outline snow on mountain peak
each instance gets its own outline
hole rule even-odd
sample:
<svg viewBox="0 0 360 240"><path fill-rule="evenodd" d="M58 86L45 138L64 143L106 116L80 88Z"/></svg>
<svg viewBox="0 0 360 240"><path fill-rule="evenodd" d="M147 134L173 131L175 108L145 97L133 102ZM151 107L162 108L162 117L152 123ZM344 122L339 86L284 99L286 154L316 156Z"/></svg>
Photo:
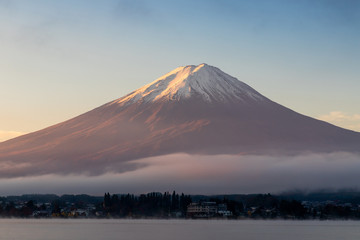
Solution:
<svg viewBox="0 0 360 240"><path fill-rule="evenodd" d="M217 101L223 102L236 100L245 101L261 101L265 99L264 97L249 86L235 78L223 72L217 68L204 63L196 66L192 65L179 67L173 70L152 82L127 95L124 97L114 101L115 102L121 104L140 102L168 101L186 99L196 95L199 96L204 100L208 102Z"/></svg>

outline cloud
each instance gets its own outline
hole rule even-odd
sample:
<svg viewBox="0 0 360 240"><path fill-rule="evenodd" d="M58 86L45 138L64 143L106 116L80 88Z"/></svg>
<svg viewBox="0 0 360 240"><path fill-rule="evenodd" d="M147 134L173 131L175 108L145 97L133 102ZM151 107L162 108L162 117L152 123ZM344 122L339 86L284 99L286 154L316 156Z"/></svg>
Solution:
<svg viewBox="0 0 360 240"><path fill-rule="evenodd" d="M351 121L360 121L360 114L356 114L352 115L347 114L340 111L333 111L326 115L323 115L318 118L321 118L322 120L329 121L342 121L346 120Z"/></svg>
<svg viewBox="0 0 360 240"><path fill-rule="evenodd" d="M321 120L329 122L335 125L341 126L341 127L357 131L360 131L360 114L349 114L339 111L333 111L328 114L318 116L317 118Z"/></svg>
<svg viewBox="0 0 360 240"><path fill-rule="evenodd" d="M258 193L275 193L297 189L308 191L321 189L325 189L360 188L360 155L344 152L317 154L308 154L293 156L255 156L221 155L211 156L199 155L177 154L140 159L132 162L133 169L118 171L120 167L114 164L112 169L109 165L107 172L96 176L84 175L80 173L73 173L73 164L66 164L67 170L72 173L64 176L51 172L44 173L40 176L3 178L0 182L0 194L41 193L77 193L102 194L106 191L117 193L141 193L153 191L161 192L174 190L181 192L195 194ZM9 171L14 171L18 168L28 167L21 163L12 165L8 164L4 167ZM28 171L36 172L36 168L28 168ZM83 169L92 167L84 164ZM62 171L66 171L65 167Z"/></svg>
<svg viewBox="0 0 360 240"><path fill-rule="evenodd" d="M206 156L192 156L183 154L166 156L162 157L138 160L139 163L146 163L147 167L139 169L135 172L139 177L149 179L157 186L162 185L170 188L175 186L188 191L208 194L217 193L247 193L270 192L278 192L293 189L297 189L314 190L324 188L358 188L360 177L358 173L360 169L360 155L342 152L337 153L321 154L309 154L294 156L240 156L228 155Z"/></svg>
<svg viewBox="0 0 360 240"><path fill-rule="evenodd" d="M11 131L1 131L0 129L0 142L5 141L9 139L17 137L21 135L26 134L25 132Z"/></svg>

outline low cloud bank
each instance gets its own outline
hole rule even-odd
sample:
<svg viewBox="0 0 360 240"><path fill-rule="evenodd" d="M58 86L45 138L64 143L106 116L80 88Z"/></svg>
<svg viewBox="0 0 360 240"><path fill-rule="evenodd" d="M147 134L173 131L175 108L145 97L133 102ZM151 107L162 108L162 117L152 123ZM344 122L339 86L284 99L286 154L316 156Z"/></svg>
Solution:
<svg viewBox="0 0 360 240"><path fill-rule="evenodd" d="M335 125L340 126L344 128L349 129L360 132L360 114L350 114L339 111L333 111L329 113L324 115L319 116L318 119L328 122L329 122Z"/></svg>
<svg viewBox="0 0 360 240"><path fill-rule="evenodd" d="M106 173L96 176L77 175L73 173L71 163L68 167L71 175L61 176L51 172L45 173L48 175L16 178L3 178L0 184L0 194L43 193L76 193L101 194L108 191L115 193L142 193L152 191L160 191L175 190L181 192L197 194L255 193L275 193L295 189L299 189L308 191L320 189L330 189L353 188L358 189L360 185L360 155L343 152L316 154L308 154L293 156L248 156L226 155L205 156L182 154L177 154L141 159L127 163L129 171L124 171L120 163L112 168L108 165ZM21 167L15 165L7 167ZM88 168L85 164L82 168ZM67 170L62 168L62 172Z"/></svg>
<svg viewBox="0 0 360 240"><path fill-rule="evenodd" d="M4 131L0 130L0 142L8 140L12 138L14 138L22 135L26 133L22 132L12 131Z"/></svg>

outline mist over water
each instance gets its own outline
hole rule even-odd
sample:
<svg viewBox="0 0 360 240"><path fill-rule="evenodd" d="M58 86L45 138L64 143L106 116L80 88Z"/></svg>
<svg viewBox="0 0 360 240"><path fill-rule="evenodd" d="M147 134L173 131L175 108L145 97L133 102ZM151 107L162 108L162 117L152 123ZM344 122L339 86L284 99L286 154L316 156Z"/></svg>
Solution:
<svg viewBox="0 0 360 240"><path fill-rule="evenodd" d="M219 194L242 193L277 193L296 189L308 191L323 189L330 189L334 190L346 188L358 189L360 185L360 155L344 152L315 154L306 154L294 156L255 156L221 155L208 156L200 155L177 154L141 159L128 163L132 165L129 171L118 173L115 165L104 174L99 173L99 175L67 174L59 175L51 172L45 175L15 178L3 178L0 183L0 195L32 193L52 193L61 194L68 193L72 194L83 193L97 195L101 195L105 192L120 193L144 193L154 191L164 192L173 190L190 194ZM69 172L72 172L71 165L68 165ZM92 172L97 171L93 168Z"/></svg>

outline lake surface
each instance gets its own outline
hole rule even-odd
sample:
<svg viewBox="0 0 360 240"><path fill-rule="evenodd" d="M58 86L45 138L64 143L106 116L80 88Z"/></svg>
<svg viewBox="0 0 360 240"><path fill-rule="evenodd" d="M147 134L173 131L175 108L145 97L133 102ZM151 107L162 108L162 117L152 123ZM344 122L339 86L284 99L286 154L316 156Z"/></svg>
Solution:
<svg viewBox="0 0 360 240"><path fill-rule="evenodd" d="M258 239L277 240L317 240L321 239L334 240L360 239L360 221L284 221L240 220L236 221L220 220L93 220L89 219L81 220L75 220L65 219L61 220L51 219L42 219L38 220L30 219L0 219L0 240L68 240L72 239L79 240L112 240L118 239L125 240L129 239L134 240L140 239L157 240L168 239L175 240L194 239L201 240L218 239L225 240L229 239L254 240Z"/></svg>

